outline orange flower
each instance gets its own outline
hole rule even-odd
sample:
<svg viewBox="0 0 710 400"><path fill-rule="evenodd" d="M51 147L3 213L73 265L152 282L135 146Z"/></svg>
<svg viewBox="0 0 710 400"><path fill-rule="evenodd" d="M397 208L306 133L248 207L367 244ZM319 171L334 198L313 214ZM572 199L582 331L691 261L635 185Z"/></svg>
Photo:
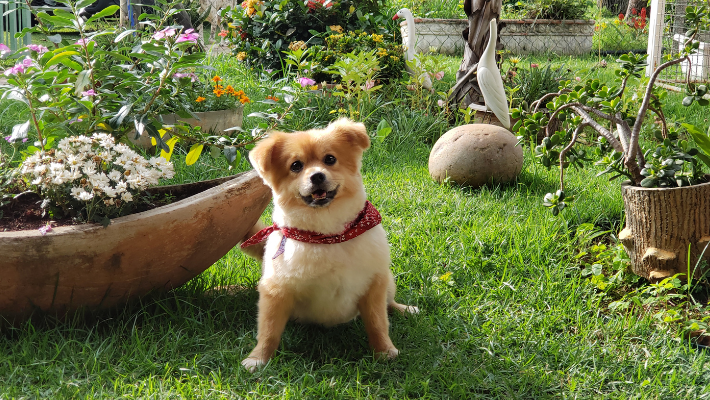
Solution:
<svg viewBox="0 0 710 400"><path fill-rule="evenodd" d="M214 94L218 97L219 97L224 94L225 94L225 90L223 89L222 85L216 85L213 91Z"/></svg>
<svg viewBox="0 0 710 400"><path fill-rule="evenodd" d="M218 35L224 38L225 37L228 35L228 31L224 30L222 30Z"/></svg>
<svg viewBox="0 0 710 400"><path fill-rule="evenodd" d="M277 97L273 96L267 96L266 98L267 100L271 100L277 102L280 100Z"/></svg>
<svg viewBox="0 0 710 400"><path fill-rule="evenodd" d="M250 101L250 99L245 95L241 95L243 96L240 96L239 100L242 104L249 103Z"/></svg>
<svg viewBox="0 0 710 400"><path fill-rule="evenodd" d="M226 91L225 91L227 94L236 95L236 92L234 88L230 85L229 84L226 88Z"/></svg>
<svg viewBox="0 0 710 400"><path fill-rule="evenodd" d="M218 77L220 76L216 76L212 78L212 81L216 83L222 81L222 78Z"/></svg>
<svg viewBox="0 0 710 400"><path fill-rule="evenodd" d="M197 101L198 103L203 101L207 99L206 98L201 96L200 96L196 99L196 103Z"/></svg>

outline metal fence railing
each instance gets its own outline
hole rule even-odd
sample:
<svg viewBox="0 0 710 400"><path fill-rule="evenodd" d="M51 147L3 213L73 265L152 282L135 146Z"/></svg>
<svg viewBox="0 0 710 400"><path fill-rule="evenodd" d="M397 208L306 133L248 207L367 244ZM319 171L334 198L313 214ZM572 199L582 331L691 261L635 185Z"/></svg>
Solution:
<svg viewBox="0 0 710 400"><path fill-rule="evenodd" d="M26 28L31 26L31 14L23 1L15 0L5 0L0 3L0 41L14 51L21 47L25 46L31 43L31 35L27 34L21 39L14 38L16 34Z"/></svg>
<svg viewBox="0 0 710 400"><path fill-rule="evenodd" d="M685 10L687 6L697 4L705 0L653 0L651 6L654 10L651 20L652 24L648 47L649 55L649 64L648 73L667 59L676 56L683 47L685 42L689 39L686 35L688 28L685 23ZM710 80L710 31L707 27L700 31L695 39L699 42L699 49L697 53L691 56L689 61L683 62L665 69L658 78L659 82L669 85L679 84L688 78L692 81L699 82L706 82Z"/></svg>
<svg viewBox="0 0 710 400"><path fill-rule="evenodd" d="M648 39L650 9L645 6L639 9L628 10L628 0L598 0L596 14L594 18L596 22L594 29L594 43L593 48L594 52L609 53L617 53L630 52L642 53L646 51Z"/></svg>

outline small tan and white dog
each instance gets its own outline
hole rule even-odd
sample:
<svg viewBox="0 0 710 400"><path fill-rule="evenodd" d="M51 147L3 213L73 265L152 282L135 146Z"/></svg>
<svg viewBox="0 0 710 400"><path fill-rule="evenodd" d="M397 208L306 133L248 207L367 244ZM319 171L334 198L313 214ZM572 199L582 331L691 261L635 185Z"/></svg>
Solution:
<svg viewBox="0 0 710 400"><path fill-rule="evenodd" d="M252 256L263 256L262 275L258 285L259 296L257 345L242 364L251 371L268 362L277 348L288 319L330 326L347 322L360 315L363 320L370 344L378 358L395 358L398 352L389 337L388 309L416 314L417 308L396 303L394 299L396 287L390 267L390 250L379 214L367 199L360 171L363 152L371 145L364 124L339 119L324 129L290 133L273 132L256 145L249 155L251 162L266 184L272 189L274 202L273 226L263 229L241 245Z"/></svg>

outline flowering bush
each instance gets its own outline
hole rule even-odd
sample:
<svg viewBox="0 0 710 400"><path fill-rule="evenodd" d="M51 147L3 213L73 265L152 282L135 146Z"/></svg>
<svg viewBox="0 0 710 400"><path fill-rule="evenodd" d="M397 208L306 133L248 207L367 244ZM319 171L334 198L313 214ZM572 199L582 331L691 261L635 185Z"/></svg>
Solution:
<svg viewBox="0 0 710 400"><path fill-rule="evenodd" d="M91 136L73 136L60 140L56 149L36 152L25 159L20 168L20 172L44 198L43 207L56 214L74 216L86 221L93 221L108 224L108 219L130 213L137 197L140 192L150 186L157 185L162 178L172 178L174 174L173 164L161 157L155 157L147 160L124 144L116 143L111 135L98 133Z"/></svg>
<svg viewBox="0 0 710 400"><path fill-rule="evenodd" d="M1 98L22 102L29 108L30 120L13 127L11 141L26 138L33 132L40 143L47 143L50 138L60 138L70 135L82 135L98 132L108 133L118 138L133 130L139 134L146 132L155 138L161 147L166 148L157 131L163 127L157 116L164 111L176 106L184 115L191 112L186 80L174 78L177 74L203 67L200 62L205 55L197 51L197 34L191 30L181 31L179 27L167 25L169 18L178 11L172 9L168 13L143 15L146 25L153 28L155 32L129 30L120 32L109 30L88 33L83 29L86 24L116 12L119 6L111 6L84 21L76 17L79 6L89 5L92 0L85 0L75 3L68 0L58 1L71 8L73 13L59 9L54 10L54 16L42 11L36 13L38 25L23 31L23 35L29 32L48 34L48 38L54 45L52 49L38 45L29 45L8 56L18 60L17 64L5 70L7 84L0 87ZM72 27L78 31L80 39L68 41L60 35L49 35L53 30Z"/></svg>
<svg viewBox="0 0 710 400"><path fill-rule="evenodd" d="M194 110L199 112L204 111L214 111L234 108L236 105L250 103L250 100L243 90L237 90L230 85L224 86L222 77L214 76L209 80L210 84L203 84L201 79L194 84L192 96L196 96L194 99L195 105L193 106Z"/></svg>
<svg viewBox="0 0 710 400"><path fill-rule="evenodd" d="M383 15L371 14L378 11L378 1L353 0L247 0L233 8L229 7L221 13L229 28L226 39L230 42L238 59L247 62L251 65L258 65L267 68L281 68L282 51L299 49L306 44L323 44L323 40L313 35L329 32L331 28L351 30L360 29L380 31L390 20Z"/></svg>
<svg viewBox="0 0 710 400"><path fill-rule="evenodd" d="M314 61L317 66L314 70L313 77L318 82L333 80L331 76L327 75L326 71L347 54L374 51L378 60L378 79L383 81L398 80L403 76L405 69L405 60L401 43L396 42L392 36L374 33L368 33L361 31L352 31L339 34L337 30L333 30L324 36L325 45L314 50Z"/></svg>

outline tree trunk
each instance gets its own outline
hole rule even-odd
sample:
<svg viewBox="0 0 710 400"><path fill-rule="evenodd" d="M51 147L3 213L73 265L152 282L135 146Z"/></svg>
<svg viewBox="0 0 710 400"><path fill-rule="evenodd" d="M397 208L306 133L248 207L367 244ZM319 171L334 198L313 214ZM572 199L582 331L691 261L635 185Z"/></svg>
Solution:
<svg viewBox="0 0 710 400"><path fill-rule="evenodd" d="M695 271L695 266L706 245L710 242L710 182L689 187L661 189L657 188L650 189L627 185L622 185L622 193L626 214L626 226L618 236L632 260L632 272L653 282L679 273L687 275L690 264L690 273L697 277L701 276L703 271L700 267ZM710 247L703 255L702 259L706 261L710 260ZM687 256L690 244L690 257Z"/></svg>
<svg viewBox="0 0 710 400"><path fill-rule="evenodd" d="M120 4L119 23L119 27L123 28L127 25L128 17L128 0L120 0Z"/></svg>
<svg viewBox="0 0 710 400"><path fill-rule="evenodd" d="M458 105L463 99L463 108L473 103L484 105L485 103L476 78L475 70L488 42L490 36L489 29L489 22L493 19L499 20L503 0L464 0L464 10L468 18L468 27L462 33L467 46L464 46L464 57L457 74L457 82L452 93L449 97L449 102L454 104L458 109ZM495 49L501 49L500 32L502 26L498 23L498 40ZM496 55L496 61L500 56Z"/></svg>

